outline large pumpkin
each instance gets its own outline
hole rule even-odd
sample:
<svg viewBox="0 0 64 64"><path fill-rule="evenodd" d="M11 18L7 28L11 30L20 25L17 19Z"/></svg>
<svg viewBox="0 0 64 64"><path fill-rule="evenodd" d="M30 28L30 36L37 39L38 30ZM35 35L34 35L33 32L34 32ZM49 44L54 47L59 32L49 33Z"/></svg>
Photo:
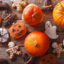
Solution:
<svg viewBox="0 0 64 64"><path fill-rule="evenodd" d="M25 39L24 46L27 52L33 56L40 56L44 55L47 51L49 46L49 42L48 38L44 33L37 31L30 33Z"/></svg>
<svg viewBox="0 0 64 64"><path fill-rule="evenodd" d="M25 35L27 30L26 31L26 26L21 22L18 21L16 24L12 25L10 29L9 28L9 32L12 38L17 39L23 37Z"/></svg>
<svg viewBox="0 0 64 64"><path fill-rule="evenodd" d="M33 4L29 4L24 10L23 12L22 19L27 23L30 25L35 25L41 22L43 18L43 12L42 11L37 5Z"/></svg>
<svg viewBox="0 0 64 64"><path fill-rule="evenodd" d="M56 24L57 24L61 27L64 28L64 1L62 1L58 3L55 7L53 11L53 18Z"/></svg>

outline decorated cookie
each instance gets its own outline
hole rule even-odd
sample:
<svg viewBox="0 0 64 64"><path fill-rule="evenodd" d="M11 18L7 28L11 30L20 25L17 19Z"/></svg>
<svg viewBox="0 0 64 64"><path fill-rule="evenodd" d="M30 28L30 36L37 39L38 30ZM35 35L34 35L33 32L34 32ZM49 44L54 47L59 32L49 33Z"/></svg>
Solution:
<svg viewBox="0 0 64 64"><path fill-rule="evenodd" d="M12 26L11 27L9 30L9 32L12 38L17 39L23 37L25 35L27 30L26 31L26 27L22 22L18 22Z"/></svg>
<svg viewBox="0 0 64 64"><path fill-rule="evenodd" d="M53 53L56 53L58 58L59 57L60 57L63 52L64 54L64 47L63 49L64 44L64 40L63 39L63 43L59 43L59 45L57 42L53 42L52 45L53 50L54 48Z"/></svg>
<svg viewBox="0 0 64 64"><path fill-rule="evenodd" d="M0 10L5 10L10 11L11 9L11 8L8 3L0 1Z"/></svg>
<svg viewBox="0 0 64 64"><path fill-rule="evenodd" d="M56 56L55 56L52 54L47 54L49 55L44 56L39 59L39 63L42 64L57 64L56 61L57 60Z"/></svg>
<svg viewBox="0 0 64 64"><path fill-rule="evenodd" d="M57 33L56 32L57 27L56 26L52 26L51 22L50 21L46 21L45 26L45 32L48 37L52 39L57 39L58 37Z"/></svg>
<svg viewBox="0 0 64 64"><path fill-rule="evenodd" d="M15 42L9 42L8 47L10 48L6 50L7 54L8 52L10 56L8 57L11 59L12 59L16 56L14 55L20 55L21 53L20 49L19 51L19 46L17 46L13 43Z"/></svg>
<svg viewBox="0 0 64 64"><path fill-rule="evenodd" d="M11 26L12 23L16 21L17 17L17 15L15 14L9 14L8 16L4 18L3 25L3 26L7 27Z"/></svg>
<svg viewBox="0 0 64 64"><path fill-rule="evenodd" d="M6 29L4 28L0 28L0 44L5 44L8 40L9 39L9 35Z"/></svg>
<svg viewBox="0 0 64 64"><path fill-rule="evenodd" d="M12 6L13 8L17 8L17 11L20 12L23 10L21 9L27 5L27 1L25 0L10 0L13 2Z"/></svg>

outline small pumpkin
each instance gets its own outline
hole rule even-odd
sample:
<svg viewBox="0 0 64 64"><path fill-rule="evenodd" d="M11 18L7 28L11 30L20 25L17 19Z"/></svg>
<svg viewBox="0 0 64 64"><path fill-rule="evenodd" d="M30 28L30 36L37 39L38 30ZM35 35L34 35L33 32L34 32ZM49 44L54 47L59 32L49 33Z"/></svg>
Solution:
<svg viewBox="0 0 64 64"><path fill-rule="evenodd" d="M29 4L24 10L23 12L22 19L27 23L30 25L36 25L40 23L43 19L43 13L41 9L36 5L34 4Z"/></svg>
<svg viewBox="0 0 64 64"><path fill-rule="evenodd" d="M26 31L26 27L22 22L18 22L12 26L11 27L9 30L9 32L12 38L17 39L24 36L25 35L27 30Z"/></svg>
<svg viewBox="0 0 64 64"><path fill-rule="evenodd" d="M56 24L63 28L64 28L64 0L60 2L54 7L53 14L53 18Z"/></svg>
<svg viewBox="0 0 64 64"><path fill-rule="evenodd" d="M48 38L43 32L35 31L31 33L25 38L24 46L27 52L33 56L40 56L44 55L47 51L49 47L49 42Z"/></svg>

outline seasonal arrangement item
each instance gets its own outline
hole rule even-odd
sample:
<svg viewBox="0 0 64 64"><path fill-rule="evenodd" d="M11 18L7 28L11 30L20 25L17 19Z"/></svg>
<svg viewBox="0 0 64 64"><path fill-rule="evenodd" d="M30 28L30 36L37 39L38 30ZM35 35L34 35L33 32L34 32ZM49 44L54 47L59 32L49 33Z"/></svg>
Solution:
<svg viewBox="0 0 64 64"><path fill-rule="evenodd" d="M47 51L49 47L49 42L48 38L43 32L35 31L33 32L31 32L25 39L24 46L27 52L33 56L40 56L44 55Z"/></svg>
<svg viewBox="0 0 64 64"><path fill-rule="evenodd" d="M22 19L27 23L30 25L36 25L40 23L43 19L43 12L42 11L37 5L33 4L29 4L28 7L27 5L23 12Z"/></svg>
<svg viewBox="0 0 64 64"><path fill-rule="evenodd" d="M57 61L56 55L55 57L53 54L49 54L47 55L46 55L40 58L39 60L39 64L57 64L56 60Z"/></svg>
<svg viewBox="0 0 64 64"><path fill-rule="evenodd" d="M6 44L7 43L9 39L9 35L7 30L4 28L0 28L0 45Z"/></svg>
<svg viewBox="0 0 64 64"><path fill-rule="evenodd" d="M30 57L30 59L24 64L29 64L29 63L32 59L32 57Z"/></svg>
<svg viewBox="0 0 64 64"><path fill-rule="evenodd" d="M46 10L49 11L53 9L53 5L51 0L45 0L44 3L46 5L42 6L42 7L45 12Z"/></svg>
<svg viewBox="0 0 64 64"><path fill-rule="evenodd" d="M13 2L12 6L13 8L17 8L17 11L20 12L23 10L21 9L27 5L27 1L25 0L10 0Z"/></svg>
<svg viewBox="0 0 64 64"><path fill-rule="evenodd" d="M0 57L0 64L9 64L8 60L5 58L1 56Z"/></svg>
<svg viewBox="0 0 64 64"><path fill-rule="evenodd" d="M8 27L12 25L12 23L16 21L17 19L17 15L15 14L9 14L8 16L4 18L3 25L3 26Z"/></svg>
<svg viewBox="0 0 64 64"><path fill-rule="evenodd" d="M28 54L27 53L23 53L22 55L22 59L23 59L25 64L35 64L35 61L37 61L36 57L32 57Z"/></svg>
<svg viewBox="0 0 64 64"><path fill-rule="evenodd" d="M53 53L56 53L58 58L59 57L60 57L63 52L64 54L64 47L63 49L64 44L64 40L63 43L59 43L59 45L57 42L53 42L52 45L53 50L54 48Z"/></svg>
<svg viewBox="0 0 64 64"><path fill-rule="evenodd" d="M0 1L0 10L5 10L10 11L11 9L10 5L8 3Z"/></svg>
<svg viewBox="0 0 64 64"><path fill-rule="evenodd" d="M2 20L0 16L0 27L2 23L1 19Z"/></svg>
<svg viewBox="0 0 64 64"><path fill-rule="evenodd" d="M52 26L51 22L50 21L46 21L45 26L45 32L48 37L52 39L57 39L58 38L58 34L57 36L56 31L57 27L56 26Z"/></svg>
<svg viewBox="0 0 64 64"><path fill-rule="evenodd" d="M21 53L19 46L15 45L15 43L13 42L9 42L8 47L10 48L6 50L7 54L8 52L10 56L8 57L11 59L15 58L15 55L21 55L22 51Z"/></svg>
<svg viewBox="0 0 64 64"><path fill-rule="evenodd" d="M64 28L64 10L63 9L64 5L62 4L64 4L64 0L62 0L62 1L58 3L55 7L53 11L53 18L56 24L63 28Z"/></svg>
<svg viewBox="0 0 64 64"><path fill-rule="evenodd" d="M18 21L16 24L12 25L10 29L9 30L10 36L15 39L21 38L22 37L26 34L27 30L25 25L21 22ZM22 20L21 19L21 21L22 21Z"/></svg>

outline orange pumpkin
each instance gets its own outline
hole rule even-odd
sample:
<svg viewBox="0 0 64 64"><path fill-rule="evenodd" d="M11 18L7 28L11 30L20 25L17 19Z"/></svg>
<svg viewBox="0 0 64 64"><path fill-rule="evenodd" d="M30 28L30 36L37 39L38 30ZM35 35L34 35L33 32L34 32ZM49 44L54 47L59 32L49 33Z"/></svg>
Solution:
<svg viewBox="0 0 64 64"><path fill-rule="evenodd" d="M43 12L42 11L37 5L33 4L29 4L24 10L23 13L22 18L24 21L30 25L36 25L40 23L41 20L42 22L43 16Z"/></svg>
<svg viewBox="0 0 64 64"><path fill-rule="evenodd" d="M44 55L47 51L49 47L49 42L48 37L42 32L37 31L30 33L25 39L24 46L27 52L33 56L40 56Z"/></svg>
<svg viewBox="0 0 64 64"><path fill-rule="evenodd" d="M59 2L55 7L53 11L53 18L56 24L63 28L64 28L64 0L60 2Z"/></svg>
<svg viewBox="0 0 64 64"><path fill-rule="evenodd" d="M26 31L26 27L22 22L18 22L12 26L11 27L9 30L9 32L12 38L13 37L15 39L17 39L25 35L27 30Z"/></svg>

